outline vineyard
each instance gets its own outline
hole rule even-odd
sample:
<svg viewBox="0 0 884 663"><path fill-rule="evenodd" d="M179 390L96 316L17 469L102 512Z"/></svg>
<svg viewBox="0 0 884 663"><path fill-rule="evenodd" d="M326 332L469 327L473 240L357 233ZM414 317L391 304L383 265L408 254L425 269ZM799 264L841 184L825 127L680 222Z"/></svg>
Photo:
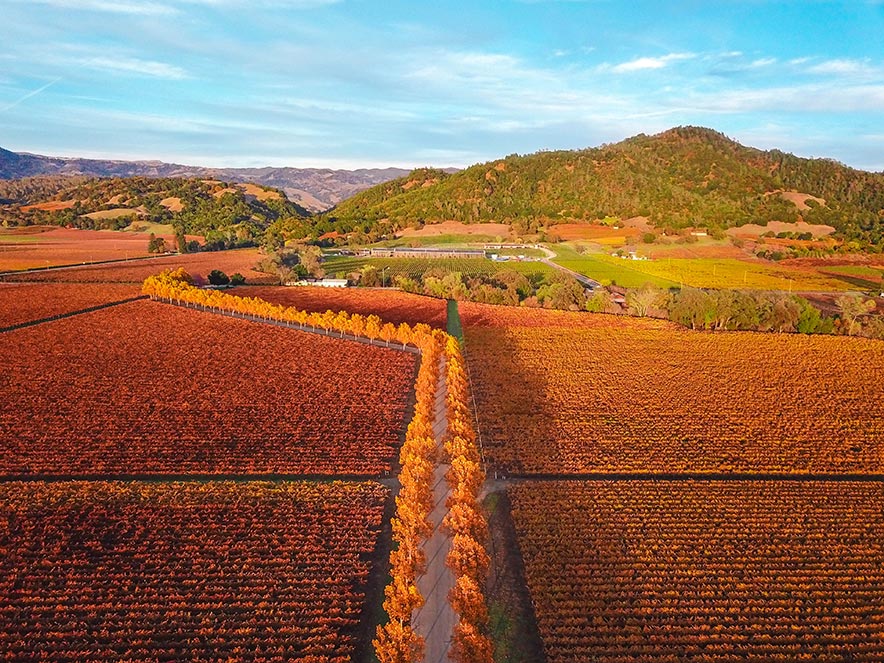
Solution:
<svg viewBox="0 0 884 663"><path fill-rule="evenodd" d="M506 473L574 474L604 472L670 473L675 472L884 473L884 420L879 415L880 375L884 373L884 346L878 341L851 338L739 333L713 334L686 331L662 322L539 311L520 313L473 305L463 306L463 320L482 433L490 464Z"/></svg>
<svg viewBox="0 0 884 663"><path fill-rule="evenodd" d="M375 656L380 663L416 663L440 652L458 663L487 663L500 658L501 607L486 600L501 544L519 563L512 575L549 662L884 661L884 487L884 420L878 415L884 348L880 342L847 337L692 332L660 320L461 303L467 363L457 340L445 334L446 302L401 292L248 286L225 291L199 289L182 269L149 277L140 290L151 298L5 332L0 354L4 372L0 425L0 661L354 661ZM111 283L0 283L2 321L42 320L138 294L126 281L142 269L153 275L161 264L234 272L250 252L227 252L108 266ZM505 540L497 517L489 524L481 497L504 492ZM54 274L76 282L79 267Z"/></svg>
<svg viewBox="0 0 884 663"><path fill-rule="evenodd" d="M149 234L140 233L99 231L41 227L21 227L8 229L0 228L0 271L29 269L60 265L67 265L106 260L121 260L149 255L147 251ZM171 242L173 238L167 235L167 241Z"/></svg>
<svg viewBox="0 0 884 663"><path fill-rule="evenodd" d="M299 660L344 663L353 659L370 568L368 559L375 548L388 489L374 483L206 483L31 482L0 485L0 661L42 661L266 661Z"/></svg>
<svg viewBox="0 0 884 663"><path fill-rule="evenodd" d="M884 661L884 489L879 483L785 482L570 482L516 484L507 490L547 659L550 663L588 661L604 663L755 660L772 661Z"/></svg>
<svg viewBox="0 0 884 663"><path fill-rule="evenodd" d="M236 295L253 297L284 306L293 306L304 311L322 313L328 310L343 311L364 316L375 315L387 322L395 324L405 323L412 325L423 323L436 328L445 329L447 319L446 302L439 299L392 290L385 290L313 287L253 287L249 286L232 291Z"/></svg>
<svg viewBox="0 0 884 663"><path fill-rule="evenodd" d="M74 312L100 305L132 298L140 295L140 289L132 286L115 284L89 285L57 284L12 284L0 283L0 328L6 327Z"/></svg>
<svg viewBox="0 0 884 663"><path fill-rule="evenodd" d="M701 288L800 291L844 291L854 287L850 282L816 270L773 264L760 260L725 258L662 258L651 260L629 260L605 254L579 255L557 247L556 251L563 257L555 260L558 264L605 283L614 283L622 287L636 288L648 283L661 287L677 287L688 286Z"/></svg>
<svg viewBox="0 0 884 663"><path fill-rule="evenodd" d="M390 523L393 544L390 556L390 580L384 590L383 608L388 620L377 625L373 651L380 663L418 663L433 651L433 662L444 657L459 663L492 663L492 643L487 634L489 617L486 605L485 582L489 558L486 551L487 523L478 498L485 478L469 405L468 379L459 341L444 332L420 323L415 325L383 323L378 317L328 311L323 314L191 286L188 273L178 269L152 276L143 283L143 292L155 300L197 307L279 324L319 327L332 333L351 334L373 342L394 340L420 350L421 360L415 385L414 412L400 450L400 489L395 498L395 512ZM447 565L452 582L444 604L432 599L427 618L418 624L414 620L435 586L447 587L439 581ZM437 508L436 475L440 461L451 465L444 474L449 492L443 492ZM447 540L445 557L436 553L428 560L427 548L439 532ZM433 626L441 616L444 626L433 633ZM445 412L445 421L437 421L438 412ZM446 424L444 433L439 431L436 424ZM445 382L439 379L444 366ZM432 583L417 582L428 578Z"/></svg>
<svg viewBox="0 0 884 663"><path fill-rule="evenodd" d="M263 474L379 474L389 470L399 443L416 364L411 354L142 301L6 333L0 356L4 369L4 396L0 411L0 475Z"/></svg>
<svg viewBox="0 0 884 663"><path fill-rule="evenodd" d="M328 275L347 275L360 270L365 266L370 265L375 267L389 285L396 276L406 277L419 281L425 272L434 269L460 273L466 277L488 276L504 270L516 271L525 275L547 275L553 273L553 268L541 262L531 261L517 261L495 262L488 259L474 258L373 258L350 257L346 258L328 258L322 264Z"/></svg>
<svg viewBox="0 0 884 663"><path fill-rule="evenodd" d="M83 266L66 269L33 272L6 276L5 280L51 282L92 283L136 283L140 285L146 278L163 270L184 267L192 274L205 279L212 270L218 269L228 274L241 273L249 283L277 283L279 278L253 270L255 266L263 257L256 249L240 249L235 250L167 256L136 261Z"/></svg>

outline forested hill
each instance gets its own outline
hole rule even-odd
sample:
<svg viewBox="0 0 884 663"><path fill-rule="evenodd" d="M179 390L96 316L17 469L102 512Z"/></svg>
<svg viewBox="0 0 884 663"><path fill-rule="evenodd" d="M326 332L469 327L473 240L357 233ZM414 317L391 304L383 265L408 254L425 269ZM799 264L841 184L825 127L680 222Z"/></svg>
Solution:
<svg viewBox="0 0 884 663"><path fill-rule="evenodd" d="M8 224L19 225L51 224L90 229L117 229L140 223L170 224L180 233L204 236L207 241L227 245L260 241L266 228L275 221L307 217L305 209L287 200L281 191L252 184L230 184L214 180L139 177L102 179L40 177L0 182L0 219Z"/></svg>
<svg viewBox="0 0 884 663"><path fill-rule="evenodd" d="M514 155L492 162L476 165L452 175L425 169L357 194L324 215L344 229L353 225L388 225L395 229L416 223L455 220L468 223L492 221L512 223L517 229L532 230L549 223L643 216L660 228L704 227L721 229L752 222L803 221L833 225L843 237L880 246L884 241L884 174L859 171L831 160L801 158L778 151L763 151L741 145L712 129L682 126L650 137L642 134L615 144L575 151L551 151L522 156ZM793 191L814 196L824 202L788 195Z"/></svg>

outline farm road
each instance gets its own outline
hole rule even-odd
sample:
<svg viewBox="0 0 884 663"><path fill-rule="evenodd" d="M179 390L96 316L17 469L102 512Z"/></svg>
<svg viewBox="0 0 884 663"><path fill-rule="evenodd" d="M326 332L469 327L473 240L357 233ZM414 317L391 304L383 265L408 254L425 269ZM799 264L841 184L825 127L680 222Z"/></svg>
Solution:
<svg viewBox="0 0 884 663"><path fill-rule="evenodd" d="M432 535L424 545L427 561L427 572L417 580L418 589L425 600L424 605L416 611L412 619L414 630L425 639L424 663L443 663L447 662L452 633L458 619L448 600L448 595L454 584L453 574L446 564L446 559L451 547L451 539L442 529L442 522L448 511L446 504L450 491L445 476L450 466L439 464L435 473L433 490L435 507L429 517L434 529ZM434 432L440 452L447 428L446 400L446 387L443 358L440 362L440 378L436 396Z"/></svg>

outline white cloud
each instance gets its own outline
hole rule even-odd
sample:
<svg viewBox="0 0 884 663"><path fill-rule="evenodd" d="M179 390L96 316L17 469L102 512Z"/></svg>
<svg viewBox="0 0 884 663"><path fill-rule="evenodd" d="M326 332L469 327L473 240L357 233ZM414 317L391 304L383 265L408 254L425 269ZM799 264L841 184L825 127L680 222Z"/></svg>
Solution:
<svg viewBox="0 0 884 663"><path fill-rule="evenodd" d="M755 60L751 62L750 66L753 68L760 68L764 67L769 66L776 63L778 59L771 57L761 58Z"/></svg>
<svg viewBox="0 0 884 663"><path fill-rule="evenodd" d="M615 65L610 69L615 73L626 73L644 70L652 70L664 68L671 62L691 59L696 56L692 53L672 53L664 56L654 57L643 57Z"/></svg>
<svg viewBox="0 0 884 663"><path fill-rule="evenodd" d="M177 66L161 62L134 58L119 57L92 56L77 59L77 65L93 69L121 73L131 73L156 78L172 80L180 80L188 77L185 70Z"/></svg>
<svg viewBox="0 0 884 663"><path fill-rule="evenodd" d="M215 7L225 7L246 6L253 7L257 6L286 9L307 9L316 8L338 4L344 0L183 0L183 2L193 5L201 5Z"/></svg>
<svg viewBox="0 0 884 663"><path fill-rule="evenodd" d="M828 85L797 85L760 89L735 89L703 94L697 93L684 95L685 106L694 110L725 113L778 112L843 113L866 112L884 112L884 85L847 85L835 88Z"/></svg>
<svg viewBox="0 0 884 663"><path fill-rule="evenodd" d="M76 10L150 16L175 14L176 10L169 5L155 2L141 2L137 0L16 0L20 2L26 2L30 4L42 4L67 10Z"/></svg>
<svg viewBox="0 0 884 663"><path fill-rule="evenodd" d="M66 10L73 10L133 15L138 16L164 16L178 14L181 10L172 2L164 2L133 0L13 0L22 4L41 4ZM285 9L312 9L337 4L344 0L180 0L179 4L220 8L229 7L258 6Z"/></svg>
<svg viewBox="0 0 884 663"><path fill-rule="evenodd" d="M841 75L845 74L868 73L873 71L867 61L863 61L848 59L832 59L810 67L807 70L812 73Z"/></svg>

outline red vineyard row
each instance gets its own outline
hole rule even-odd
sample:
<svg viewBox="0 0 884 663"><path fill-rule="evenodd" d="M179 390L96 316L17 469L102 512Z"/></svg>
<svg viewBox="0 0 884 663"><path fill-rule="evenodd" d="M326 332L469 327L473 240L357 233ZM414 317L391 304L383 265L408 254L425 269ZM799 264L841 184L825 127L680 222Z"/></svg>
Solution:
<svg viewBox="0 0 884 663"><path fill-rule="evenodd" d="M375 547L388 490L377 484L235 483L40 483L0 484L0 660L21 662L50 660L58 662L103 661L281 661L344 662L352 659L370 566L367 560Z"/></svg>
<svg viewBox="0 0 884 663"><path fill-rule="evenodd" d="M0 329L16 325L74 312L100 305L132 298L141 295L140 290L134 286L113 284L44 284L0 283Z"/></svg>
<svg viewBox="0 0 884 663"><path fill-rule="evenodd" d="M771 661L884 661L884 485L852 482L633 482L570 482L523 484L509 488L513 517L543 644L550 663L593 660L605 663L760 660Z"/></svg>
<svg viewBox="0 0 884 663"><path fill-rule="evenodd" d="M147 278L165 269L185 268L192 274L205 279L212 270L218 269L228 274L239 273L246 277L248 283L273 283L278 281L277 277L256 271L254 267L263 257L257 249L240 249L228 251L175 255L130 262L111 263L98 265L88 265L67 269L41 271L10 276L17 281L42 282L101 283L141 283Z"/></svg>
<svg viewBox="0 0 884 663"><path fill-rule="evenodd" d="M414 355L145 301L141 301L7 333L0 350L5 376L0 415L0 475L186 474L379 474L390 469L399 441L414 372Z"/></svg>
<svg viewBox="0 0 884 663"><path fill-rule="evenodd" d="M406 323L413 326L421 322L435 328L445 329L447 321L447 306L444 300L393 290L378 290L366 288L336 288L314 287L247 286L234 289L232 294L258 298L278 305L294 307L304 311L322 313L328 310L343 311L364 316L375 315L387 322L394 324Z"/></svg>
<svg viewBox="0 0 884 663"><path fill-rule="evenodd" d="M879 416L881 388L879 375L884 374L884 344L873 340L828 337L740 333L713 334L639 324L632 320L585 314L588 323L546 328L533 326L467 327L466 337L483 435L491 464L510 473L673 472L884 473L884 420ZM595 318L602 318L607 324L595 325Z"/></svg>

